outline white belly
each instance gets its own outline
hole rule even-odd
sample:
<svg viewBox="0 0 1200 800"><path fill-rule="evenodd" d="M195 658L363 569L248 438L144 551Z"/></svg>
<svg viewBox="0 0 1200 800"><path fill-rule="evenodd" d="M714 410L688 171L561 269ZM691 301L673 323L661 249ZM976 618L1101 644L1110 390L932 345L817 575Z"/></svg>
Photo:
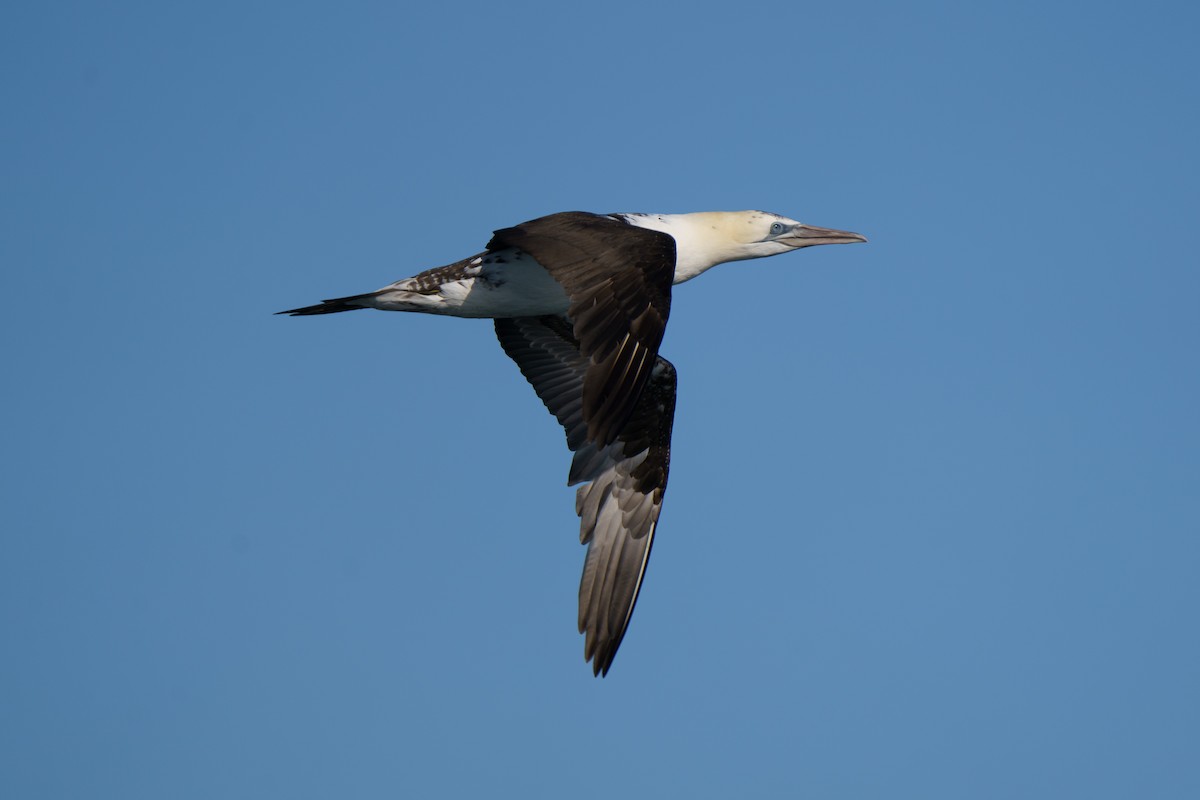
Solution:
<svg viewBox="0 0 1200 800"><path fill-rule="evenodd" d="M391 284L373 297L373 306L385 310L412 311L467 317L487 318L537 316L566 313L569 303L566 292L529 254L501 251L444 268L440 268Z"/></svg>
<svg viewBox="0 0 1200 800"><path fill-rule="evenodd" d="M548 272L529 256L525 255L502 264L484 264L481 276L472 279L446 284L442 291L448 305L455 305L457 309L454 313L460 316L479 317L519 317L566 313L569 303L567 296L561 285L550 276Z"/></svg>

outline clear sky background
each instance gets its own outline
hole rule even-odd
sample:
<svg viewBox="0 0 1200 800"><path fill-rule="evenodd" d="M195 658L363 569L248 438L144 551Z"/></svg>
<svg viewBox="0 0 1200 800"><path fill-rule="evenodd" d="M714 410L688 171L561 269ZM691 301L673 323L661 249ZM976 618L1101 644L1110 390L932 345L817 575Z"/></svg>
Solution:
<svg viewBox="0 0 1200 800"><path fill-rule="evenodd" d="M9 3L0 14L0 280L4 350L0 571L0 795L6 798L654 797L1200 798L1200 257L1200 14L1195 3L1042 2L996 3L104 3ZM671 484L638 613L608 679L593 679L574 628L581 549L562 434L494 340L490 323L375 312L295 320L271 312L372 288L479 251L494 229L559 210L676 212L756 208L869 235L871 242L724 266L678 289L663 350L681 374Z"/></svg>

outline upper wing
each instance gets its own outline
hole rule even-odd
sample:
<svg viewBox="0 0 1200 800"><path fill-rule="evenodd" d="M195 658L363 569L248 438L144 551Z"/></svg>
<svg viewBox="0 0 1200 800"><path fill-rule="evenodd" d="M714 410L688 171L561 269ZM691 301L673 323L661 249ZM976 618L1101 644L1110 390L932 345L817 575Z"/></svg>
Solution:
<svg viewBox="0 0 1200 800"><path fill-rule="evenodd" d="M573 323L573 335L586 362L581 394L585 437L602 448L616 441L653 369L669 313L676 254L674 238L667 234L637 227L611 217L581 212L564 212L496 231L487 248L493 250L511 247L529 252L564 288L570 301L569 315Z"/></svg>
<svg viewBox="0 0 1200 800"><path fill-rule="evenodd" d="M583 394L589 366L566 318L552 317L495 319L496 333L506 353L516 362L541 399L565 429L568 445L575 453L568 483L588 482L577 491L576 510L581 519L580 538L588 547L579 593L579 631L585 634L585 659L593 661L594 674L607 674L632 616L650 552L669 472L670 442L676 395L676 370L662 357L657 358L623 428L612 442L602 447L589 439L583 413Z"/></svg>

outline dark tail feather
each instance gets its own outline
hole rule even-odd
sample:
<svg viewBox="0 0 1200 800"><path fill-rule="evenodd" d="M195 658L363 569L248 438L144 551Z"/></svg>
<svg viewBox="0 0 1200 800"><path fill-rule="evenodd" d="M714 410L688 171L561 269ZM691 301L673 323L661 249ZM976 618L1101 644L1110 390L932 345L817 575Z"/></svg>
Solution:
<svg viewBox="0 0 1200 800"><path fill-rule="evenodd" d="M377 296L378 292L352 296L325 300L320 304L288 310L276 312L277 315L303 316L335 313L347 311L359 310L371 307L362 303Z"/></svg>

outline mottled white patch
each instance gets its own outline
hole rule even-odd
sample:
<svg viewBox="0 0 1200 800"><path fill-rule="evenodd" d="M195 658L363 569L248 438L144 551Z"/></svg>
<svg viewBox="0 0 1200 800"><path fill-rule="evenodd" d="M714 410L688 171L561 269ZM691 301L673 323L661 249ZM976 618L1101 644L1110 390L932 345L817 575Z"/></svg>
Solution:
<svg viewBox="0 0 1200 800"><path fill-rule="evenodd" d="M509 249L471 259L464 267L446 275L444 282L430 286L426 277L417 276L392 283L373 298L373 307L386 310L410 311L483 318L537 316L566 313L569 303L566 293L547 271L527 254Z"/></svg>

